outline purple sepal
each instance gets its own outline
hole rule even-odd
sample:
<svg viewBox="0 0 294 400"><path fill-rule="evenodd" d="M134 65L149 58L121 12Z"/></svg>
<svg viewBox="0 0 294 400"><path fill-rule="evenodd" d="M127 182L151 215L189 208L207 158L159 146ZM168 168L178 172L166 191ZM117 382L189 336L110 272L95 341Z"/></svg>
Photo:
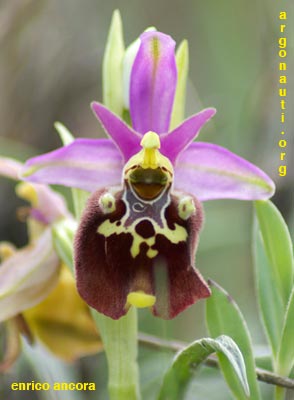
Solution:
<svg viewBox="0 0 294 400"><path fill-rule="evenodd" d="M120 184L121 180L121 173L123 165L123 160L115 145L108 139L77 139L68 145L46 154L29 159L26 163L22 172L22 179L34 182L39 182L49 184L56 184L83 189L87 191L91 192L101 187Z"/></svg>
<svg viewBox="0 0 294 400"><path fill-rule="evenodd" d="M195 196L201 201L228 198L244 200L251 200L268 199L274 194L275 186L272 180L260 169L251 163L220 146L208 143L200 142L192 143L179 157L175 169L175 189L190 193Z"/></svg>
<svg viewBox="0 0 294 400"><path fill-rule="evenodd" d="M171 37L162 33L155 31L143 33L140 37L141 43L132 68L130 86L130 111L133 128L138 132L143 134L150 130L159 134L168 133L177 80L177 71L174 51L175 47L175 42Z"/></svg>

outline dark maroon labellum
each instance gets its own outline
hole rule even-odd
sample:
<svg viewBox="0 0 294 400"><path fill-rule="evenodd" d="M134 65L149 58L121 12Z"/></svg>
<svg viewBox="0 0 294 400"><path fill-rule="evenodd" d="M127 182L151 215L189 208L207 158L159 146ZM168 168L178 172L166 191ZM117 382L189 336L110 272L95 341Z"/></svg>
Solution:
<svg viewBox="0 0 294 400"><path fill-rule="evenodd" d="M83 299L96 310L114 319L118 319L125 314L130 306L127 299L130 292L141 292L155 297L155 302L152 308L154 314L166 319L172 318L199 299L210 296L210 290L198 271L193 267L199 232L203 218L202 208L198 200L189 196L168 193L171 187L167 187L153 201L141 199L126 181L124 190L111 188L97 191L89 199L75 239L75 262L78 291Z"/></svg>

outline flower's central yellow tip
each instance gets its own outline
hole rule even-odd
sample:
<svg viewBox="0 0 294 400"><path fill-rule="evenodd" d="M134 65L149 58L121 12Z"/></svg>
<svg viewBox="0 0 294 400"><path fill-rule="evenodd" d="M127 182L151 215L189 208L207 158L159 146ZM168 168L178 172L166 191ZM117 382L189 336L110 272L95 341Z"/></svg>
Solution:
<svg viewBox="0 0 294 400"><path fill-rule="evenodd" d="M36 207L38 203L38 199L36 190L35 189L31 184L26 182L22 182L16 186L16 193L18 196L19 197L30 202L33 207Z"/></svg>
<svg viewBox="0 0 294 400"><path fill-rule="evenodd" d="M156 298L155 296L147 294L141 291L136 291L138 292L130 292L127 297L127 303L134 306L138 308L142 308L149 307L153 306L155 304Z"/></svg>
<svg viewBox="0 0 294 400"><path fill-rule="evenodd" d="M158 166L159 162L158 158L159 154L158 150L160 147L160 140L158 135L154 132L151 131L146 133L140 143L143 148L143 159L141 165L141 166L144 169L150 168L155 170Z"/></svg>

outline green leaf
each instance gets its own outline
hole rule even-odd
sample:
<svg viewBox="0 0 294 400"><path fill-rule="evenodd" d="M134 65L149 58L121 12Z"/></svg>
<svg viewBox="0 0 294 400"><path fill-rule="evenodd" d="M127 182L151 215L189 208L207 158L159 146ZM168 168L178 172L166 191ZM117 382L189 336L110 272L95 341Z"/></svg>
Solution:
<svg viewBox="0 0 294 400"><path fill-rule="evenodd" d="M255 269L257 293L262 319L272 350L274 357L276 358L281 338L285 308L281 293L276 283L275 272L271 265L264 248L261 234L256 223L255 222L253 238L253 248Z"/></svg>
<svg viewBox="0 0 294 400"><path fill-rule="evenodd" d="M212 337L216 337L222 334L227 335L233 339L244 356L250 392L250 399L253 400L261 399L256 377L255 366L250 335L245 321L237 305L231 297L219 286L215 282L210 282L212 293L211 297L206 302L206 316L208 329ZM239 400L247 399L243 389L236 377L232 367L226 358L222 354L218 355L221 368L227 382L234 396Z"/></svg>
<svg viewBox="0 0 294 400"><path fill-rule="evenodd" d="M173 352L164 350L162 351L158 349L151 349L144 346L140 346L139 351L139 358L138 356L140 375L140 382L142 397L142 399L147 400L153 400L157 398L163 379L164 374L170 365L172 360L174 356Z"/></svg>
<svg viewBox="0 0 294 400"><path fill-rule="evenodd" d="M258 368L272 372L273 372L272 358L271 355L267 355L269 356L261 356L255 357L255 363L257 368Z"/></svg>
<svg viewBox="0 0 294 400"><path fill-rule="evenodd" d="M236 343L228 336L222 335L215 339L208 338L204 338L193 343L177 354L171 366L165 375L163 383L158 399L161 400L178 400L184 398L184 393L188 382L191 377L191 364L194 370L199 365L212 353L216 352L221 354L226 358L228 363L232 366L236 379L238 379L243 389L244 392L248 397L249 393L249 389L246 375L246 371L243 357Z"/></svg>
<svg viewBox="0 0 294 400"><path fill-rule="evenodd" d="M267 370L273 372L273 364L272 353L271 349L268 345L264 344L253 345L253 352L254 354L256 367Z"/></svg>
<svg viewBox="0 0 294 400"><path fill-rule="evenodd" d="M273 275L281 297L285 306L287 305L290 295L292 289L294 268L293 261L293 252L291 240L287 225L279 211L270 201L255 201L255 207L257 216L267 258L269 262L269 266L272 270Z"/></svg>
<svg viewBox="0 0 294 400"><path fill-rule="evenodd" d="M277 371L279 374L288 376L290 373L294 365L294 289L293 287L286 313L285 319L279 351L277 361Z"/></svg>

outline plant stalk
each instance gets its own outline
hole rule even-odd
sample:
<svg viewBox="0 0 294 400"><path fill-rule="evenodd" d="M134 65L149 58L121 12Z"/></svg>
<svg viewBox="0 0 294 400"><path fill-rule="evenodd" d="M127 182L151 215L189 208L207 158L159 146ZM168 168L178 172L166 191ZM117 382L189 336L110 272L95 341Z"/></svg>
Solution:
<svg viewBox="0 0 294 400"><path fill-rule="evenodd" d="M108 388L110 400L140 400L139 381L139 373L137 361L138 348L137 313L136 308L131 307L127 315L118 320L114 320L96 312L95 310L91 310L100 332L104 346L108 364Z"/></svg>

